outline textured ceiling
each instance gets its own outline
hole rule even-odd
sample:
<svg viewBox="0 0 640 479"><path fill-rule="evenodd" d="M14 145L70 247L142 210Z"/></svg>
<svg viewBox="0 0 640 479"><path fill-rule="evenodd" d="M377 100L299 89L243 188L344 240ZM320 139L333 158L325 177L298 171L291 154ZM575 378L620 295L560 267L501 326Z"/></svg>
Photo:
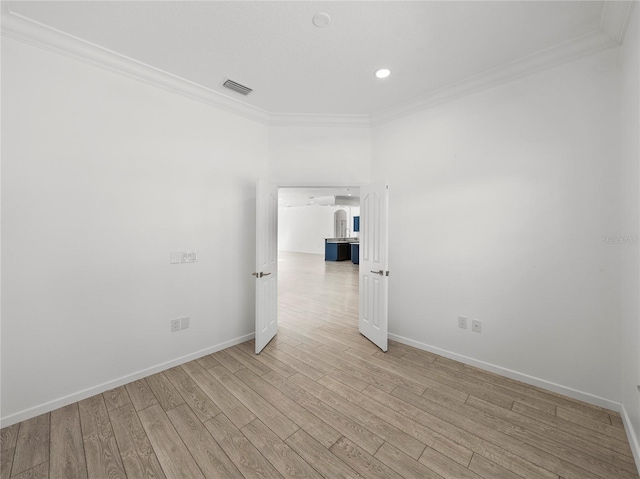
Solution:
<svg viewBox="0 0 640 479"><path fill-rule="evenodd" d="M43 24L209 89L223 93L269 113L310 114L371 115L501 66L599 30L603 1L501 1L446 1L271 2L127 1L7 2L11 13ZM221 87L227 77L255 90L246 98ZM312 22L313 14L327 12L333 20L327 28L316 28ZM392 69L392 76L385 80L375 79L373 71L383 66Z"/></svg>

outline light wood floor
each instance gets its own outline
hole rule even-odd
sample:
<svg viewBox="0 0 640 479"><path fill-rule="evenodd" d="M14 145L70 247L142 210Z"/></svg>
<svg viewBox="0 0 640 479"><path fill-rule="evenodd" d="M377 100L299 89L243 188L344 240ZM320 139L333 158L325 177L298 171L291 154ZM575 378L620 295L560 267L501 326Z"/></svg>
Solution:
<svg viewBox="0 0 640 479"><path fill-rule="evenodd" d="M320 255L283 254L280 264L280 331L261 355L255 356L250 341L1 430L1 478L97 478L187 478L385 478L511 479L520 478L639 478L620 415L393 342L385 355L357 333L357 267L348 262L324 262Z"/></svg>

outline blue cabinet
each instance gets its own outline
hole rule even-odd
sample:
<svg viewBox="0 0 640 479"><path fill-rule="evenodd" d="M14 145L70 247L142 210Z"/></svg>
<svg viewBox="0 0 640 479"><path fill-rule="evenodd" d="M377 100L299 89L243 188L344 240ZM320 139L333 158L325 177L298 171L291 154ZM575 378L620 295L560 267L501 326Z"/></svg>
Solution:
<svg viewBox="0 0 640 479"><path fill-rule="evenodd" d="M352 243L351 246L351 260L353 264L359 264L359 243Z"/></svg>
<svg viewBox="0 0 640 479"><path fill-rule="evenodd" d="M360 217L358 216L354 216L353 220L354 222L353 232L359 232L360 230Z"/></svg>
<svg viewBox="0 0 640 479"><path fill-rule="evenodd" d="M325 261L340 261L347 260L351 259L351 254L350 243L344 242L329 242L325 241Z"/></svg>

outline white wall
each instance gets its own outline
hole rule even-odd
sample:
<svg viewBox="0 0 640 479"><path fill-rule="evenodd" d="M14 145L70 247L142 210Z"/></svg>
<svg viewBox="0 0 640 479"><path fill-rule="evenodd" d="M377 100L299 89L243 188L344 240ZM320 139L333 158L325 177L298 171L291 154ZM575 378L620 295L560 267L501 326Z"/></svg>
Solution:
<svg viewBox="0 0 640 479"><path fill-rule="evenodd" d="M5 425L73 400L104 390L103 383L115 382L181 357L250 335L254 330L254 285L255 191L256 178L267 176L267 128L251 121L111 73L3 37L2 48L2 416ZM198 250L199 260L196 264L169 265L169 251ZM191 316L190 329L170 334L169 320L182 315Z"/></svg>
<svg viewBox="0 0 640 479"><path fill-rule="evenodd" d="M371 160L371 132L370 128L343 126L323 127L301 126L269 127L269 179L283 186L340 186L344 185L355 186L369 181Z"/></svg>
<svg viewBox="0 0 640 479"><path fill-rule="evenodd" d="M281 186L357 186L370 181L371 155L371 129L359 126L271 126L269 130L269 145L268 149L270 181ZM323 237L334 237L333 218L334 207L324 209L333 211L328 219L329 213L314 209L306 211L307 207L279 208L279 250L287 251L324 254L324 246ZM353 230L352 215L358 213L352 213L349 217L349 229Z"/></svg>
<svg viewBox="0 0 640 479"><path fill-rule="evenodd" d="M350 207L348 206L344 206L340 208L343 209L347 212L347 224L348 229L347 236L352 237L359 238L359 232L354 232L354 217L360 215L360 206L354 206Z"/></svg>
<svg viewBox="0 0 640 479"><path fill-rule="evenodd" d="M640 141L640 97L639 93L640 77L640 6L636 4L621 53L622 67L621 97L622 115L622 209L623 219L619 235L636 236L640 234ZM622 402L633 431L637 463L640 468L640 393L637 388L640 383L640 300L638 296L640 289L640 245L636 244L623 244L618 246L621 255L622 279Z"/></svg>
<svg viewBox="0 0 640 479"><path fill-rule="evenodd" d="M343 127L267 127L119 76L3 38L2 51L2 416L4 425L91 394L174 361L253 333L253 285L255 181L260 176L288 186L356 185L378 177L392 180L390 332L467 361L484 364L606 406L622 400L637 436L640 428L639 367L638 247L604 244L601 237L638 234L638 8L622 53L622 77L616 52L608 52L528 77L374 128ZM200 261L190 265L169 265L169 251L198 249ZM481 335L457 329L458 313L484 320ZM169 334L170 318L191 315L191 329Z"/></svg>
<svg viewBox="0 0 640 479"><path fill-rule="evenodd" d="M612 407L620 400L620 277L618 248L601 242L603 235L617 235L620 226L619 101L617 52L611 51L542 72L377 127L373 133L373 178L390 178L390 227L390 333L466 361L497 367L504 373ZM457 328L457 315L483 320L482 334Z"/></svg>
<svg viewBox="0 0 640 479"><path fill-rule="evenodd" d="M335 236L334 227L334 213L340 209L347 211L348 226L351 231L350 237L357 237L358 233L353 232L353 217L359 215L359 207L331 207L315 205L296 207L279 207L278 228L278 249L282 251L317 254L324 254L325 238Z"/></svg>

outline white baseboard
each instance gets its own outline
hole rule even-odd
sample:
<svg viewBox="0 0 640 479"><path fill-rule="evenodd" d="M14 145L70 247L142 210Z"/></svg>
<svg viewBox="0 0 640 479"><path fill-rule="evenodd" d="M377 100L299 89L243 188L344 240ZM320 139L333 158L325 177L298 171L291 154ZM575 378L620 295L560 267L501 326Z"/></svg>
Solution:
<svg viewBox="0 0 640 479"><path fill-rule="evenodd" d="M182 364L241 343L254 338L255 334L251 333L210 347L172 360L147 368L111 381L106 382L39 405L18 412L5 417L0 418L0 429L54 410L134 381Z"/></svg>
<svg viewBox="0 0 640 479"><path fill-rule="evenodd" d="M481 361L456 353L433 346L390 333L388 335L389 339L457 361L516 380L532 385L560 394L617 412L621 411L621 404L617 402L574 389L506 368Z"/></svg>
<svg viewBox="0 0 640 479"><path fill-rule="evenodd" d="M637 468L638 468L638 473L640 476L640 439L636 434L634 428L632 427L631 420L623 404L621 408L621 414L625 429L627 435Z"/></svg>

